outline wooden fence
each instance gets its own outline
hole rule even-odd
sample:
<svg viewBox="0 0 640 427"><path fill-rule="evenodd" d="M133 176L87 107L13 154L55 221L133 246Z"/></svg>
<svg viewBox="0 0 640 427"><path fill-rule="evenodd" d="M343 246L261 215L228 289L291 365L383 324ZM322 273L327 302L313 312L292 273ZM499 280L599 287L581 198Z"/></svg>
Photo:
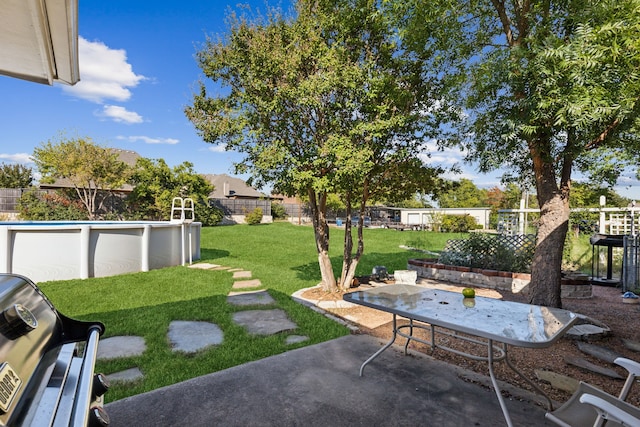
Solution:
<svg viewBox="0 0 640 427"><path fill-rule="evenodd" d="M245 215L250 213L257 208L261 208L263 212L263 215L271 216L271 201L263 199L215 199L211 202L223 211L225 215Z"/></svg>
<svg viewBox="0 0 640 427"><path fill-rule="evenodd" d="M18 212L18 202L23 193L29 190L28 188L0 188L0 212Z"/></svg>

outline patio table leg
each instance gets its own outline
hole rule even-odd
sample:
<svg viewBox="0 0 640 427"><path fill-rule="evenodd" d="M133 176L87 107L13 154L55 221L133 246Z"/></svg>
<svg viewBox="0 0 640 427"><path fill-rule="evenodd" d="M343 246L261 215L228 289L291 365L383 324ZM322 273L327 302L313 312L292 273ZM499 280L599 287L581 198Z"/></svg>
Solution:
<svg viewBox="0 0 640 427"><path fill-rule="evenodd" d="M413 319L409 319L409 334L412 338L413 334ZM404 354L407 355L408 355L408 346L411 340L412 339L408 337L404 347ZM394 331L395 329L395 323L394 325ZM395 314L394 316L394 321L395 319Z"/></svg>
<svg viewBox="0 0 640 427"><path fill-rule="evenodd" d="M363 376L363 371L365 367L368 363L372 361L383 352L393 344L396 339L397 335L396 316L394 312L393 317L393 332L391 340L380 349L367 359L360 367L359 376Z"/></svg>
<svg viewBox="0 0 640 427"><path fill-rule="evenodd" d="M551 400L547 394L538 386L520 371L513 365L508 357L507 350L507 346L508 345L504 344L505 361L509 367L523 379L533 388L541 395L546 399L549 412L553 410L553 404Z"/></svg>
<svg viewBox="0 0 640 427"><path fill-rule="evenodd" d="M488 342L488 364L490 376L495 392L497 396L504 416L508 427L513 427L512 421L511 421L509 413L497 382L493 368L493 340L489 339Z"/></svg>

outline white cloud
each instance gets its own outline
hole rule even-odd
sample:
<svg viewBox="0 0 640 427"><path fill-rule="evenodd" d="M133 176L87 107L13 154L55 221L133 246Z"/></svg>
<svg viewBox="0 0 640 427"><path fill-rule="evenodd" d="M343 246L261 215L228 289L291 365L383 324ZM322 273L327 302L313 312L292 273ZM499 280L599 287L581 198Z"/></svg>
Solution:
<svg viewBox="0 0 640 427"><path fill-rule="evenodd" d="M120 122L130 124L143 122L143 118L137 113L126 110L124 107L111 105L104 105L102 112L95 114L101 117L105 117L110 119L116 122Z"/></svg>
<svg viewBox="0 0 640 427"><path fill-rule="evenodd" d="M145 136L127 136L129 137L122 136L118 136L117 139L124 140L135 143L140 141L147 144L163 144L174 145L179 143L179 140L174 138L153 138Z"/></svg>
<svg viewBox="0 0 640 427"><path fill-rule="evenodd" d="M79 52L80 82L73 86L61 86L66 92L74 96L97 103L101 103L105 100L127 101L131 96L130 88L136 87L141 81L146 80L145 76L135 74L127 60L126 50L120 49L112 49L101 42L91 42L79 36Z"/></svg>
<svg viewBox="0 0 640 427"><path fill-rule="evenodd" d="M21 153L7 154L0 153L0 160L5 160L14 163L22 164L33 163L33 160L30 154L25 153Z"/></svg>
<svg viewBox="0 0 640 427"><path fill-rule="evenodd" d="M0 154L0 160L6 163L18 163L22 164L29 163L33 163L33 159L30 154L24 153L15 153L13 154Z"/></svg>
<svg viewBox="0 0 640 427"><path fill-rule="evenodd" d="M208 149L209 151L218 153L221 152L225 152L226 150L226 144L220 144L216 145L208 147Z"/></svg>
<svg viewBox="0 0 640 427"><path fill-rule="evenodd" d="M452 148L446 147L442 149L439 149L435 142L428 142L422 145L425 147L423 153L418 156L425 164L431 164L429 165L438 164L447 167L463 162L464 158L464 152L457 148Z"/></svg>

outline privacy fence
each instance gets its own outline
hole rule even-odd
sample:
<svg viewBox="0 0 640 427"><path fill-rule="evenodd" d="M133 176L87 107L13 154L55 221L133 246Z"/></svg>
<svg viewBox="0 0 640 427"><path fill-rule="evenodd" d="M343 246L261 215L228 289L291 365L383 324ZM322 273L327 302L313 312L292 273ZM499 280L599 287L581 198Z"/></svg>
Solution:
<svg viewBox="0 0 640 427"><path fill-rule="evenodd" d="M30 190L29 188L0 188L0 212L18 212L18 202L23 193ZM43 192L47 191L41 190Z"/></svg>
<svg viewBox="0 0 640 427"><path fill-rule="evenodd" d="M245 215L251 213L257 208L261 208L263 212L263 215L271 215L271 201L264 199L213 199L212 204L222 210L225 215Z"/></svg>

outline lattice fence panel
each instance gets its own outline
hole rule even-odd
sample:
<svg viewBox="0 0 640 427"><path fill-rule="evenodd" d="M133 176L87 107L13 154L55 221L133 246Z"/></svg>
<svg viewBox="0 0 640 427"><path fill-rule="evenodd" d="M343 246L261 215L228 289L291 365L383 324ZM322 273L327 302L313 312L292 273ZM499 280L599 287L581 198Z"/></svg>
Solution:
<svg viewBox="0 0 640 427"><path fill-rule="evenodd" d="M479 233L470 235L469 239L453 239L448 241L440 257L439 261L446 264L467 266L477 268L493 269L507 271L529 272L536 240L535 235L492 235Z"/></svg>

